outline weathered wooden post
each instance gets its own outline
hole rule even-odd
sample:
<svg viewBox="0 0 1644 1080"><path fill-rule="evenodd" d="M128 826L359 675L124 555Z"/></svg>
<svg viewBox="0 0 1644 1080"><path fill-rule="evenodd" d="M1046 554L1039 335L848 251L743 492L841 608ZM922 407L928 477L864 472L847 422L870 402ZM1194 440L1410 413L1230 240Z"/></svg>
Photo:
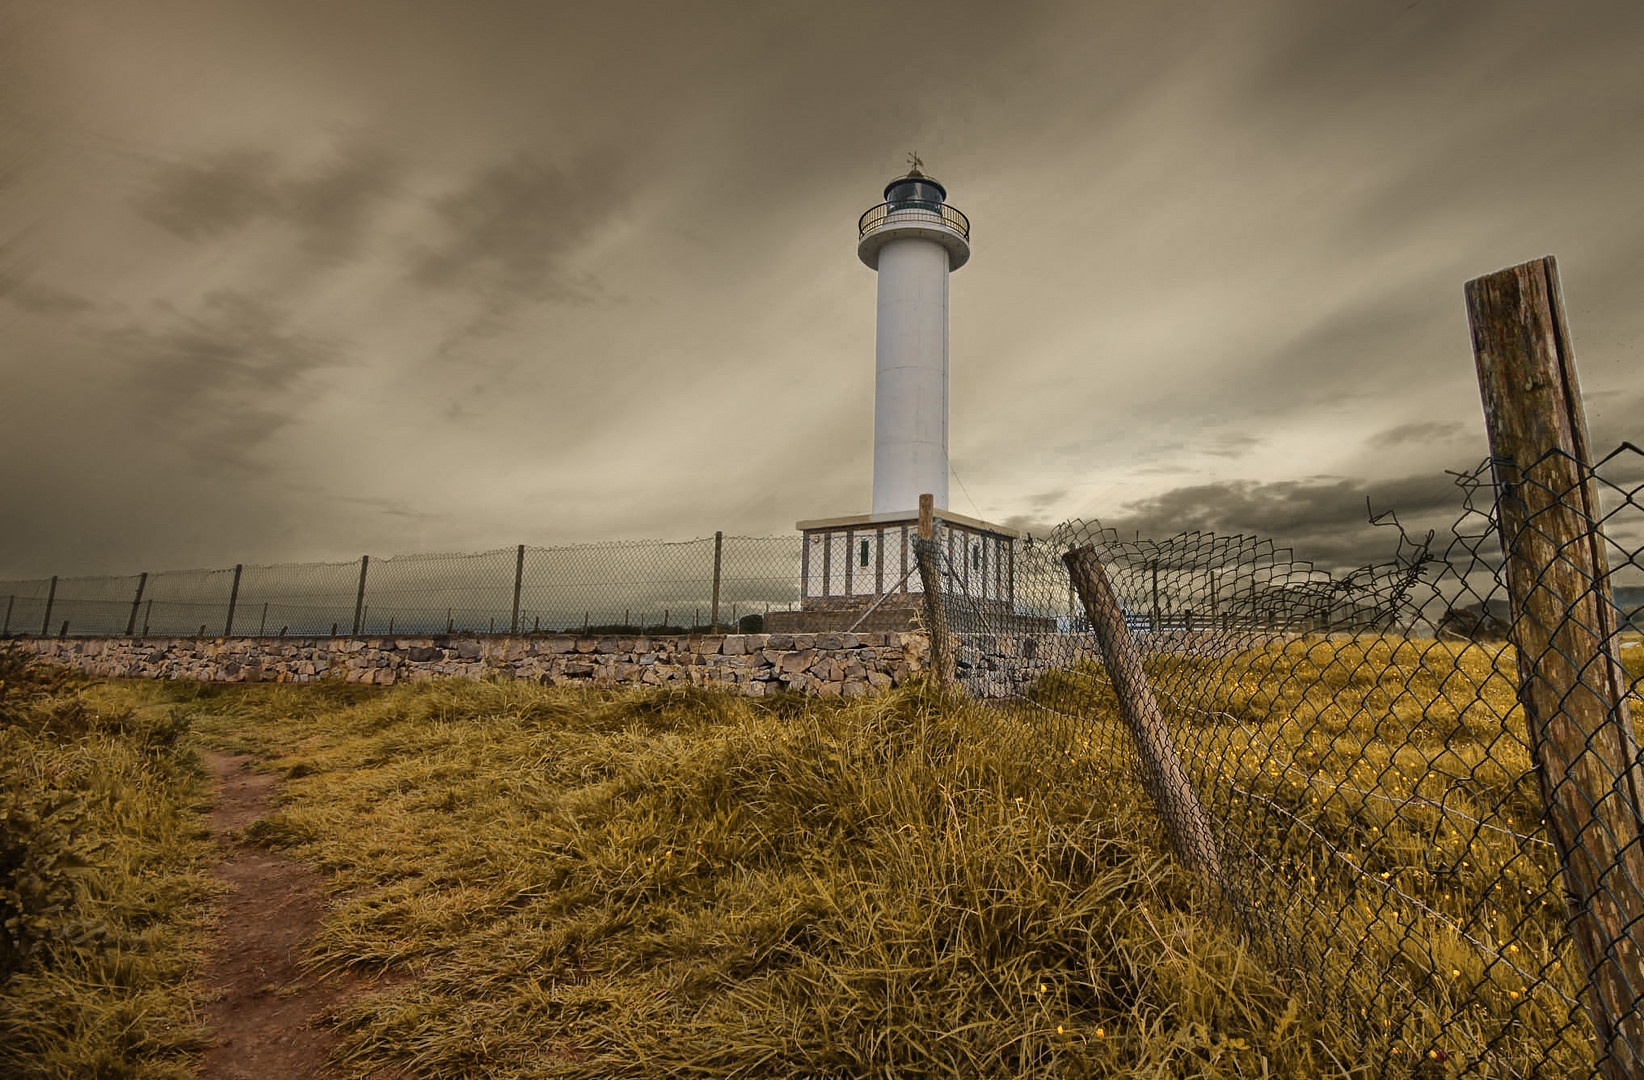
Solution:
<svg viewBox="0 0 1644 1080"><path fill-rule="evenodd" d="M1221 903L1222 877L1217 849L1203 808L1175 748L1168 727L1145 672L1140 655L1109 580L1092 546L1087 545L1066 552L1062 558L1099 644L1139 758L1143 781L1163 816L1172 845L1181 859L1198 875L1212 905Z"/></svg>
<svg viewBox="0 0 1644 1080"><path fill-rule="evenodd" d="M723 535L723 531L715 531L712 585L711 616L711 632L717 632L719 628Z"/></svg>
<svg viewBox="0 0 1644 1080"><path fill-rule="evenodd" d="M125 633L127 637L133 636L135 631L138 616L142 601L144 591L146 586L147 572L141 572L130 613Z"/></svg>
<svg viewBox="0 0 1644 1080"><path fill-rule="evenodd" d="M1644 1017L1638 1008L1644 992L1644 781L1626 695L1630 682L1616 655L1618 615L1612 603L1597 492L1591 473L1588 437L1555 260L1549 256L1466 282L1465 293L1495 475L1498 520L1511 602L1520 691L1548 832L1562 864L1570 930L1587 973L1585 1001L1595 1029L1599 1066L1608 1080L1644 1080Z"/></svg>
<svg viewBox="0 0 1644 1080"><path fill-rule="evenodd" d="M41 637L49 637L50 619L58 581L58 577L53 575L50 582L41 631Z"/></svg>
<svg viewBox="0 0 1644 1080"><path fill-rule="evenodd" d="M225 637L232 636L234 618L243 568L243 564L236 564L233 576L224 633Z"/></svg>
<svg viewBox="0 0 1644 1080"><path fill-rule="evenodd" d="M517 634L518 630L525 549L525 544L520 544L517 549L515 574L514 578L512 612L510 627L510 635Z"/></svg>
<svg viewBox="0 0 1644 1080"><path fill-rule="evenodd" d="M939 550L935 540L934 502L932 494L921 494L919 498L918 535L914 544L915 559L922 586L924 619L930 641L930 660L932 674L938 686L945 689L951 686L954 676L953 660L943 599Z"/></svg>
<svg viewBox="0 0 1644 1080"><path fill-rule="evenodd" d="M362 555L353 624L352 636L358 636L361 632L364 614L364 600L369 560L369 555ZM332 632L335 636L335 626Z"/></svg>
<svg viewBox="0 0 1644 1080"><path fill-rule="evenodd" d="M0 637L5 637L9 636L9 627L13 612L16 595L14 594L8 596L7 608L3 626L0 630Z"/></svg>

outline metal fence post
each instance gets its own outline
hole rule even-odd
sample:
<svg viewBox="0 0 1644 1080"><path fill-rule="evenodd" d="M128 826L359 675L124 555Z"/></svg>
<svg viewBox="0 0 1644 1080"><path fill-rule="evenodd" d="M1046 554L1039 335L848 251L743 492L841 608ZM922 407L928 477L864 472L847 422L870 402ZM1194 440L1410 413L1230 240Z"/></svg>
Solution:
<svg viewBox="0 0 1644 1080"><path fill-rule="evenodd" d="M362 555L353 624L353 636L358 636L361 631L364 608L364 600L369 560L369 555ZM335 635L335 626L333 631Z"/></svg>
<svg viewBox="0 0 1644 1080"><path fill-rule="evenodd" d="M716 531L714 542L714 552L712 586L711 613L711 632L717 632L719 625L719 614L720 602L723 535L723 531Z"/></svg>
<svg viewBox="0 0 1644 1080"><path fill-rule="evenodd" d="M140 576L130 613L125 634L129 637L133 636L136 628L137 618L140 610L148 573L143 571Z"/></svg>
<svg viewBox="0 0 1644 1080"><path fill-rule="evenodd" d="M1586 427L1555 260L1549 256L1466 282L1465 295L1497 486L1497 507L1519 671L1519 688L1548 831L1563 869L1570 931L1587 973L1586 1005L1595 1029L1599 1067L1609 1080L1644 1079L1644 894L1644 778L1626 699L1629 680L1617 657L1618 616L1612 604L1596 486L1592 479Z"/></svg>
<svg viewBox="0 0 1644 1080"><path fill-rule="evenodd" d="M944 689L952 685L955 673L942 593L939 550L935 540L934 506L932 494L921 494L919 501L918 536L914 545L915 558L923 590L923 611L931 649L931 671L938 686Z"/></svg>
<svg viewBox="0 0 1644 1080"><path fill-rule="evenodd" d="M1175 851L1198 875L1212 903L1220 902L1222 876L1218 854L1205 812L1178 755L1167 724L1152 689L1125 618L1102 565L1090 544L1064 553L1063 560L1098 643L1142 765L1143 782L1163 815Z"/></svg>
<svg viewBox="0 0 1644 1080"><path fill-rule="evenodd" d="M514 581L512 613L510 627L510 635L517 634L518 630L525 545L520 543L517 550L516 567Z"/></svg>
<svg viewBox="0 0 1644 1080"><path fill-rule="evenodd" d="M225 638L233 635L233 624L242 572L244 564L236 564L232 583L224 634Z"/></svg>
<svg viewBox="0 0 1644 1080"><path fill-rule="evenodd" d="M54 575L51 579L42 624L41 637L50 637L49 631L50 619L54 602L56 589L58 581L58 577Z"/></svg>
<svg viewBox="0 0 1644 1080"><path fill-rule="evenodd" d="M14 604L16 599L15 594L9 596L3 628L0 628L0 637L5 637L9 636L9 626L13 612Z"/></svg>

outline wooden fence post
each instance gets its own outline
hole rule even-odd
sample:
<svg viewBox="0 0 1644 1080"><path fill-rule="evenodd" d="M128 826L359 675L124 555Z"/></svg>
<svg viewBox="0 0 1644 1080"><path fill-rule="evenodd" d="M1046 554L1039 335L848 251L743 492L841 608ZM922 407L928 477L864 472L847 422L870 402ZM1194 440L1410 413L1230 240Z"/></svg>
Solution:
<svg viewBox="0 0 1644 1080"><path fill-rule="evenodd" d="M362 555L358 584L353 626L353 636L358 636L361 632L364 610L364 599L369 560L369 555ZM335 635L335 625L332 633Z"/></svg>
<svg viewBox="0 0 1644 1080"><path fill-rule="evenodd" d="M8 600L3 629L0 629L0 638L9 637L9 627L16 597L14 594L8 596Z"/></svg>
<svg viewBox="0 0 1644 1080"><path fill-rule="evenodd" d="M58 580L55 574L51 579L42 624L41 637L49 637L49 626Z"/></svg>
<svg viewBox="0 0 1644 1080"><path fill-rule="evenodd" d="M525 544L519 544L517 551L515 580L514 580L512 613L510 627L510 635L517 634L518 629L525 549Z"/></svg>
<svg viewBox="0 0 1644 1080"><path fill-rule="evenodd" d="M930 660L932 674L938 686L945 689L951 686L954 679L954 667L943 598L940 558L935 540L935 529L933 495L923 493L919 499L918 537L914 547L915 559L923 591L923 610L931 648Z"/></svg>
<svg viewBox="0 0 1644 1080"><path fill-rule="evenodd" d="M1102 564L1090 544L1064 553L1063 560L1101 650L1141 763L1144 783L1159 808L1178 856L1198 875L1213 906L1221 903L1222 877L1217 849L1203 808L1178 755L1125 618Z"/></svg>
<svg viewBox="0 0 1644 1080"><path fill-rule="evenodd" d="M146 587L147 572L141 572L129 617L126 632L127 637L133 636L136 628L137 619L141 605L144 591Z"/></svg>
<svg viewBox="0 0 1644 1080"><path fill-rule="evenodd" d="M1495 474L1498 519L1511 601L1519 686L1548 832L1561 860L1570 930L1588 978L1584 996L1595 1030L1600 1069L1609 1080L1644 1079L1644 1019L1638 1004L1644 993L1644 830L1639 819L1644 782L1626 697L1629 681L1616 655L1618 615L1611 601L1597 490L1591 475L1588 438L1555 261L1551 256L1468 281L1464 289Z"/></svg>
<svg viewBox="0 0 1644 1080"><path fill-rule="evenodd" d="M224 634L225 637L232 636L233 623L237 602L243 567L243 564L236 564L232 583Z"/></svg>
<svg viewBox="0 0 1644 1080"><path fill-rule="evenodd" d="M1162 616L1159 595L1159 587L1158 580L1159 564L1156 557L1149 565L1151 576L1151 617L1150 624L1152 632L1157 633L1162 629Z"/></svg>
<svg viewBox="0 0 1644 1080"><path fill-rule="evenodd" d="M717 632L719 628L723 535L723 531L716 531L714 542L714 551L711 610L711 632Z"/></svg>

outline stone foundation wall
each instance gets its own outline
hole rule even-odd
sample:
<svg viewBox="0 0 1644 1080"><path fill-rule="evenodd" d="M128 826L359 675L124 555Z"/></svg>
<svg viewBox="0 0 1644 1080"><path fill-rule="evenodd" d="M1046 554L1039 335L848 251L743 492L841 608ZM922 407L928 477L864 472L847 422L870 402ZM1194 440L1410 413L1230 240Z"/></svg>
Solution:
<svg viewBox="0 0 1644 1080"><path fill-rule="evenodd" d="M44 660L101 677L168 678L215 682L305 682L328 678L383 685L449 676L529 678L548 685L615 687L625 685L723 685L755 697L786 690L825 696L855 696L904 683L925 671L929 644L921 633L866 633L731 634L652 637L529 636L305 638L22 638L12 643Z"/></svg>

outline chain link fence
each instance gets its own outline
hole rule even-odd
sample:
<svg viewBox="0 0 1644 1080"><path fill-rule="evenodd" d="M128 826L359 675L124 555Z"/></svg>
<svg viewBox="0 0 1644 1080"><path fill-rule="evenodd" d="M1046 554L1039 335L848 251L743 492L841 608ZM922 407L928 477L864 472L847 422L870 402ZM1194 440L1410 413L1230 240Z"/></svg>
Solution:
<svg viewBox="0 0 1644 1080"><path fill-rule="evenodd" d="M387 634L606 632L680 633L717 626L725 630L752 616L797 605L800 599L800 538L717 536L681 542L635 541L556 547L522 546L474 554L424 554L324 563L300 563L130 575L0 581L1 636L236 636Z"/></svg>
<svg viewBox="0 0 1644 1080"><path fill-rule="evenodd" d="M1644 1074L1644 912L1640 761L1629 712L1644 671L1644 452L1627 443L1593 467L1555 452L1507 480L1500 461L1456 477L1461 511L1448 537L1411 536L1390 513L1377 519L1397 540L1392 560L1348 573L1328 574L1264 540L1189 532L1163 540L1124 539L1094 522L1075 521L1016 545L1017 601L1009 613L966 595L962 567L942 565L936 664L971 697L990 702L1051 780L1062 770L1123 761L1129 778L1113 800L1152 799L1176 852L1202 876L1205 898L1299 983L1380 1076L1633 1077ZM1597 491L1598 514L1577 496Z"/></svg>

